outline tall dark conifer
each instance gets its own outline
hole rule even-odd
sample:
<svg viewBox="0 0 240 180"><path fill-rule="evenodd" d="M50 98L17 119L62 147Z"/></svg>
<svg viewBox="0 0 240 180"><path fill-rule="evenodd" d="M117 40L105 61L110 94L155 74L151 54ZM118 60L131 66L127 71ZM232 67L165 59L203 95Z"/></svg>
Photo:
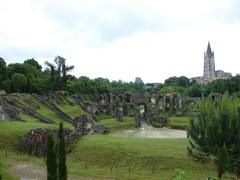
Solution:
<svg viewBox="0 0 240 180"><path fill-rule="evenodd" d="M4 179L2 177L2 175L1 162L0 163L0 180Z"/></svg>
<svg viewBox="0 0 240 180"><path fill-rule="evenodd" d="M65 140L63 127L63 123L61 121L59 128L59 134L58 151L58 179L61 180L67 180L67 174L66 157Z"/></svg>
<svg viewBox="0 0 240 180"><path fill-rule="evenodd" d="M57 157L55 149L55 145L53 137L53 135L49 133L47 139L47 148L46 152L47 160L46 158L47 172L47 180L57 180Z"/></svg>

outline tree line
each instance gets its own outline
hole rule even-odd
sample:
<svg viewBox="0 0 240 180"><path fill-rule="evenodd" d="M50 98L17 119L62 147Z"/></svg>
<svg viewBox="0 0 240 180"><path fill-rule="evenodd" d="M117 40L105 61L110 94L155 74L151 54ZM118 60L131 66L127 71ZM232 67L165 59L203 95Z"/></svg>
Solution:
<svg viewBox="0 0 240 180"><path fill-rule="evenodd" d="M184 76L178 77L171 77L165 80L164 84L162 86L159 90L159 92L163 94L168 92L179 93L183 95L183 96L196 97L208 96L212 93L218 93L223 94L227 91L230 95L235 94L237 94L240 98L240 75L237 75L227 79L217 79L212 81L207 84L200 84L195 81L195 80L191 81L191 80Z"/></svg>
<svg viewBox="0 0 240 180"><path fill-rule="evenodd" d="M28 59L21 63L13 63L7 65L4 59L0 57L0 89L4 90L8 93L13 93L17 92L30 93L46 94L53 91L67 91L70 93L79 93L83 95L89 95L97 97L103 93L116 93L125 91L143 93L158 93L162 94L167 93L179 93L184 96L195 97L207 96L213 92L222 93L227 92L230 94L238 93L240 97L240 76L238 75L228 79L217 79L205 85L197 83L196 81L192 81L184 76L167 78L164 83L144 83L141 78L137 77L134 82L112 81L106 78L99 78L91 79L85 76L77 77L69 73L74 69L75 66L67 65L66 59L58 55L52 62L45 61L46 68L44 70L42 67L35 59Z"/></svg>
<svg viewBox="0 0 240 180"><path fill-rule="evenodd" d="M85 76L78 77L72 76L69 72L74 69L74 66L67 66L66 59L58 55L52 62L45 61L46 68L44 70L42 67L35 59L28 59L21 63L12 63L7 65L4 59L0 57L0 89L4 90L8 93L14 93L18 92L27 93L32 93L45 94L49 92L58 91L67 91L70 93L79 93L85 95L90 95L98 97L101 93L113 93L126 91L137 92L144 92L144 84L140 78L136 78L136 82L113 81L111 82L105 78L99 78L91 79Z"/></svg>

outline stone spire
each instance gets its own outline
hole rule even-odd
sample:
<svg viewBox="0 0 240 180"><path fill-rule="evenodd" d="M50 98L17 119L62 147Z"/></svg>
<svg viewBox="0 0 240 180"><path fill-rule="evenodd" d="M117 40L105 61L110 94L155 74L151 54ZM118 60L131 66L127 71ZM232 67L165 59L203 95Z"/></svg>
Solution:
<svg viewBox="0 0 240 180"><path fill-rule="evenodd" d="M206 53L209 54L213 53L212 52L209 40L208 42L207 49Z"/></svg>
<svg viewBox="0 0 240 180"><path fill-rule="evenodd" d="M208 42L207 49L207 50L204 54L204 72L203 77L206 81L207 80L215 78L215 66L214 53L211 49L210 42Z"/></svg>

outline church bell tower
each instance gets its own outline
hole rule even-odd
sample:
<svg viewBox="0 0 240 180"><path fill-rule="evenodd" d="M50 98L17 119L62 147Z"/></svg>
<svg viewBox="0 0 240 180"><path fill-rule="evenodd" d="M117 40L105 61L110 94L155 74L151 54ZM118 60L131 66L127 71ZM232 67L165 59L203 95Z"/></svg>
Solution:
<svg viewBox="0 0 240 180"><path fill-rule="evenodd" d="M206 80L212 79L215 78L215 66L214 53L211 49L210 42L208 42L207 50L208 51L204 52L204 66L203 79Z"/></svg>

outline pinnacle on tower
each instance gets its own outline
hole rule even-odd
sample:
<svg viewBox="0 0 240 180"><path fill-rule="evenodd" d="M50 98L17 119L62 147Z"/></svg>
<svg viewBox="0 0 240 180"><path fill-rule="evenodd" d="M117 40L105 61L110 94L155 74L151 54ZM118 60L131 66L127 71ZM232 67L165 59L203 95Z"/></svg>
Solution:
<svg viewBox="0 0 240 180"><path fill-rule="evenodd" d="M208 44L206 53L209 54L212 52L209 40L208 43Z"/></svg>
<svg viewBox="0 0 240 180"><path fill-rule="evenodd" d="M215 78L215 67L214 52L212 52L209 40L208 42L206 54L204 54L204 76L203 76L205 80L207 80Z"/></svg>

